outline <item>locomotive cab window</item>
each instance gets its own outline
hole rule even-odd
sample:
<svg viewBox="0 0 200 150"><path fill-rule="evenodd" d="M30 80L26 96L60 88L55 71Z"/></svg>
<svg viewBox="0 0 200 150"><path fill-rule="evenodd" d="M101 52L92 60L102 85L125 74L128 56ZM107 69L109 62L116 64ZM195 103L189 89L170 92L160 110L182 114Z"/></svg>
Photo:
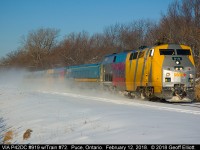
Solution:
<svg viewBox="0 0 200 150"><path fill-rule="evenodd" d="M189 49L185 50L187 49L182 50L184 49L177 49L176 52L177 50L177 55L191 55L191 53Z"/></svg>
<svg viewBox="0 0 200 150"><path fill-rule="evenodd" d="M175 55L175 53L174 49L160 49L160 55Z"/></svg>

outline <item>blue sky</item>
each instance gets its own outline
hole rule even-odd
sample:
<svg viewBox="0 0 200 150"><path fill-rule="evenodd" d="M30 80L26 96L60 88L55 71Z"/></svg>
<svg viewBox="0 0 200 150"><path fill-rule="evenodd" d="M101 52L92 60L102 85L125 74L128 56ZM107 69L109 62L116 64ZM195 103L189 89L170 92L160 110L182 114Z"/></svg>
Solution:
<svg viewBox="0 0 200 150"><path fill-rule="evenodd" d="M129 23L135 20L148 19L157 21L161 18L161 13L166 13L169 4L176 0L0 0L0 57L4 56L8 53L16 50L20 47L21 43L20 43L22 36L27 36L28 33L34 30L36 30L42 27L45 28L51 28L60 29L60 40L66 35L72 32L77 32L86 31L90 33L90 34L103 32L104 28L108 26L113 25L117 23Z"/></svg>

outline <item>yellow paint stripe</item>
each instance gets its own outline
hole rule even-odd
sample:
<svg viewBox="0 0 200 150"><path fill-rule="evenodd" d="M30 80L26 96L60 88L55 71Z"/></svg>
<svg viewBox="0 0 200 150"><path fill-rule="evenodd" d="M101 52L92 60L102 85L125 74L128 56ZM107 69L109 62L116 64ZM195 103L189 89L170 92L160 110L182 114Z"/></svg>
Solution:
<svg viewBox="0 0 200 150"><path fill-rule="evenodd" d="M78 79L79 78L75 79L75 81L82 82L98 82L98 79L86 79L88 78L80 79L82 78Z"/></svg>

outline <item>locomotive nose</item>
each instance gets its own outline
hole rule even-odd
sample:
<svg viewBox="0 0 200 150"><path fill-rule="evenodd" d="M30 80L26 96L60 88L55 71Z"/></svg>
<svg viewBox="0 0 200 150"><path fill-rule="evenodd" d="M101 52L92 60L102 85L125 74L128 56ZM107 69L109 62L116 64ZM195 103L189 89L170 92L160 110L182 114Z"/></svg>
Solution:
<svg viewBox="0 0 200 150"><path fill-rule="evenodd" d="M184 99L188 97L191 97L188 99L193 99L192 93L194 92L194 69L188 64L184 64L184 62L180 61L179 63L176 59L175 63L174 61L172 61L164 66L163 67L163 85L162 92L164 96L164 97L168 97L168 99L171 99L171 97L176 97L175 103L176 102L183 102ZM175 99L171 100L174 101L174 100ZM186 59L185 57L184 60ZM182 59L183 61L183 58ZM177 65L178 64L180 65Z"/></svg>

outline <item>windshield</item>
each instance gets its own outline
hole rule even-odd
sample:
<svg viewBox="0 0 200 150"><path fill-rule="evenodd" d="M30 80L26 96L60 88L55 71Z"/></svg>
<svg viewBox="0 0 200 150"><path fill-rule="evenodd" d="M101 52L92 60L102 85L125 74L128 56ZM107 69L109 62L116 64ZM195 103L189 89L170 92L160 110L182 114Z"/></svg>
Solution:
<svg viewBox="0 0 200 150"><path fill-rule="evenodd" d="M191 55L190 50L182 49L177 49L177 55Z"/></svg>
<svg viewBox="0 0 200 150"><path fill-rule="evenodd" d="M160 55L175 55L175 53L174 49L160 49Z"/></svg>

